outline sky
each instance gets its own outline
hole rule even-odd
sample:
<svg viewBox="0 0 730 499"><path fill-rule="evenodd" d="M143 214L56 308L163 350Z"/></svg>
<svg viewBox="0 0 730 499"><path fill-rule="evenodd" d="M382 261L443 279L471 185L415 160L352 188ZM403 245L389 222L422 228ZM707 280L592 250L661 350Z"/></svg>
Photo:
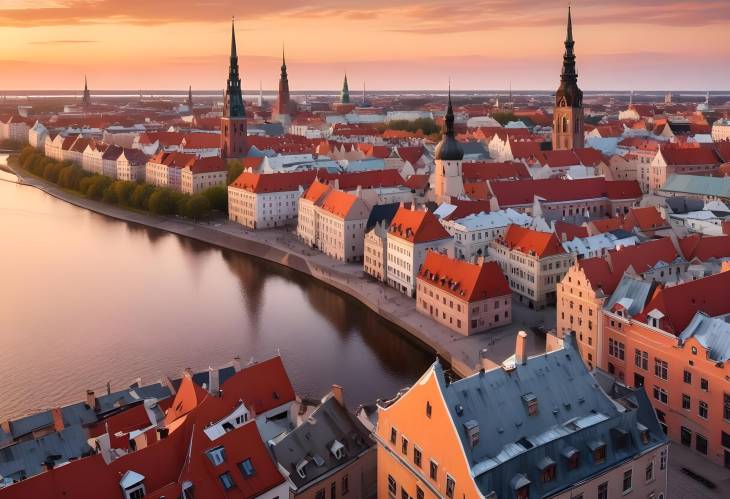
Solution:
<svg viewBox="0 0 730 499"><path fill-rule="evenodd" d="M276 89L283 45L286 49L291 91L339 89L346 71L352 92L364 86L376 90L444 89L450 77L455 90L489 90L505 88L555 90L561 66L568 1L500 0L151 0L0 0L0 90L37 89L79 89L88 74L90 89L176 89L219 90L226 85L231 16L235 16L239 56L244 89ZM579 85L585 90L730 90L730 11L727 0L572 0Z"/></svg>

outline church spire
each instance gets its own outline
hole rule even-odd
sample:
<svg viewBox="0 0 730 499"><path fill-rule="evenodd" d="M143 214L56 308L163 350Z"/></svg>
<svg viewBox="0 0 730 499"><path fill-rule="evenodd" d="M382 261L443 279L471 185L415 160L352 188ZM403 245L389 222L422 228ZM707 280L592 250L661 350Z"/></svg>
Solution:
<svg viewBox="0 0 730 499"><path fill-rule="evenodd" d="M192 113L193 107L192 88L190 84L189 88L187 104L188 107L190 112Z"/></svg>
<svg viewBox="0 0 730 499"><path fill-rule="evenodd" d="M445 135L453 138L455 136L454 125L454 121L455 121L451 97L451 85L449 80L448 95L448 102L447 109L445 117Z"/></svg>
<svg viewBox="0 0 730 499"><path fill-rule="evenodd" d="M237 51L235 33L235 18L232 18L231 31L231 52L230 56L233 61L233 57L237 58Z"/></svg>
<svg viewBox="0 0 730 499"><path fill-rule="evenodd" d="M82 99L82 106L85 107L89 107L91 104L91 97L90 92L88 88L88 84L87 77L85 74L85 82L83 94Z"/></svg>
<svg viewBox="0 0 730 499"><path fill-rule="evenodd" d="M455 120L451 96L451 85L449 80L448 99L447 109L444 120L444 126L442 140L436 145L434 158L438 160L451 161L462 161L464 154L463 148L455 138L455 133L454 124Z"/></svg>
<svg viewBox="0 0 730 499"><path fill-rule="evenodd" d="M568 81L572 82L577 81L577 76L575 66L575 58L574 49L575 43L573 38L571 9L568 6L568 18L566 39L564 43L565 47L565 52L563 58L563 67L561 77L563 81Z"/></svg>
<svg viewBox="0 0 730 499"><path fill-rule="evenodd" d="M284 80L288 78L287 71L286 61L285 56L285 48L283 44L282 46L282 58L281 75L281 79L285 79Z"/></svg>
<svg viewBox="0 0 730 499"><path fill-rule="evenodd" d="M349 104L350 102L349 89L347 77L347 75L345 72L344 79L341 94L341 99L340 99L342 104Z"/></svg>
<svg viewBox="0 0 730 499"><path fill-rule="evenodd" d="M228 77L224 103L224 117L236 117L240 118L245 117L245 112L241 90L241 79L240 79L238 62L234 20L232 20L231 35L231 50L229 68L229 73Z"/></svg>

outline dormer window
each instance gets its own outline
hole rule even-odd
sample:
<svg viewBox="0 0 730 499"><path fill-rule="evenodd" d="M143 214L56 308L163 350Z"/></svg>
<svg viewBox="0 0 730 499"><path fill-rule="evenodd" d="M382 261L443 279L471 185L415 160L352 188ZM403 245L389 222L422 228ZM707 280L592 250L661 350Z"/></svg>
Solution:
<svg viewBox="0 0 730 499"><path fill-rule="evenodd" d="M214 466L218 466L222 464L225 460L225 451L224 447L220 446L212 449L206 453L209 459Z"/></svg>
<svg viewBox="0 0 730 499"><path fill-rule="evenodd" d="M605 462L606 456L606 443L598 439L588 443L589 448L591 451L594 464L601 464Z"/></svg>
<svg viewBox="0 0 730 499"><path fill-rule="evenodd" d="M304 479L305 477L306 479L306 467L308 463L307 459L303 459L297 463L296 467L296 471L300 478Z"/></svg>
<svg viewBox="0 0 730 499"><path fill-rule="evenodd" d="M580 464L580 452L575 447L569 446L563 450L561 454L565 457L568 470L573 470L578 468Z"/></svg>
<svg viewBox="0 0 730 499"><path fill-rule="evenodd" d="M345 448L343 444L337 440L336 439L332 445L331 444L330 451L335 458L335 459L340 460L345 457Z"/></svg>
<svg viewBox="0 0 730 499"><path fill-rule="evenodd" d="M536 395L533 393L528 393L522 396L523 402L527 409L529 416L536 416L538 413L538 401Z"/></svg>
<svg viewBox="0 0 730 499"><path fill-rule="evenodd" d="M124 495L124 499L142 499L146 494L146 490L144 484L145 476L130 470L125 472L120 481L120 486Z"/></svg>
<svg viewBox="0 0 730 499"><path fill-rule="evenodd" d="M219 480L225 490L230 490L234 488L235 487L235 483L230 473L228 472L222 473L224 474L219 475Z"/></svg>
<svg viewBox="0 0 730 499"><path fill-rule="evenodd" d="M250 458L248 458L238 464L238 467L244 477L251 477L255 475L255 469Z"/></svg>
<svg viewBox="0 0 730 499"><path fill-rule="evenodd" d="M551 458L546 456L538 462L537 466L541 474L541 481L544 483L549 482L555 479L556 475L556 464Z"/></svg>
<svg viewBox="0 0 730 499"><path fill-rule="evenodd" d="M478 422L475 420L470 420L464 423L464 427L465 431L470 443L470 447L473 448L479 443L480 437L480 428Z"/></svg>

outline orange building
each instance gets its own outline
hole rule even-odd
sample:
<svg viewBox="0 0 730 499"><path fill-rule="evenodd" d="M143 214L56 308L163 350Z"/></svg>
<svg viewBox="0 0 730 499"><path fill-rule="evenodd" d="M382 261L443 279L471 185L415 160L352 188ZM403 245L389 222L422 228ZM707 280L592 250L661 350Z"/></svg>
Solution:
<svg viewBox="0 0 730 499"><path fill-rule="evenodd" d="M378 498L438 498L471 498L592 497L663 498L666 492L667 441L644 393L616 386L606 374L593 377L576 354L572 335L567 337L563 348L527 359L525 352L526 334L520 333L515 354L502 365L451 383L438 361L408 390L378 408L378 420L375 432L378 463Z"/></svg>
<svg viewBox="0 0 730 499"><path fill-rule="evenodd" d="M458 333L468 335L512 323L512 294L507 281L498 265L494 262L482 262L475 264L450 258L446 255L431 251L427 255L417 277L417 310Z"/></svg>
<svg viewBox="0 0 730 499"><path fill-rule="evenodd" d="M730 468L730 367L727 362L730 357L730 325L726 321L730 308L727 292L730 287L730 272L726 271L712 276L678 285L665 287L652 281L642 281L629 276L624 277L606 303L603 310L604 343L600 366L630 386L645 387L665 431L671 439L691 448L714 462Z"/></svg>

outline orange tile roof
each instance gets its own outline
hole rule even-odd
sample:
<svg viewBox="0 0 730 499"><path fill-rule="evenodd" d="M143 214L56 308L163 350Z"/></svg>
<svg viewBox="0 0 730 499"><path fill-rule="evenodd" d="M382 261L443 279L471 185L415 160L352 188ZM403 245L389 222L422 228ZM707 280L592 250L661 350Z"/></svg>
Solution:
<svg viewBox="0 0 730 499"><path fill-rule="evenodd" d="M485 201L490 199L491 195L488 184L484 182L464 182L464 188L465 194L472 200L476 200Z"/></svg>
<svg viewBox="0 0 730 499"><path fill-rule="evenodd" d="M256 193L262 193L283 192L296 191L301 187L305 189L313 182L316 177L317 172L313 170L308 171L264 174L243 172L230 186Z"/></svg>
<svg viewBox="0 0 730 499"><path fill-rule="evenodd" d="M489 182L490 189L497 199L501 207L515 206L532 204L535 196L541 197L548 202L556 202L576 200L605 198L610 199L631 199L640 198L642 194L638 181L608 181L601 177L590 178L570 180L566 179L530 179L510 181Z"/></svg>
<svg viewBox="0 0 730 499"><path fill-rule="evenodd" d="M667 164L673 166L696 165L708 165L719 164L721 162L715 150L702 147L691 148L671 146L666 146L661 148L661 153Z"/></svg>
<svg viewBox="0 0 730 499"><path fill-rule="evenodd" d="M657 208L653 206L649 206L645 207L638 207L630 208L624 222L624 229L631 232L635 227L642 231L653 230L668 227L667 222L662 218L661 214Z"/></svg>
<svg viewBox="0 0 730 499"><path fill-rule="evenodd" d="M730 257L730 235L716 236L703 236L699 234L694 234L679 240L680 249L685 259L689 261L696 258L701 261L705 261L713 259L720 259Z"/></svg>
<svg viewBox="0 0 730 499"><path fill-rule="evenodd" d="M451 237L432 213L421 210L413 210L402 207L396 212L389 228L389 234L394 236L411 242L415 244L439 240L448 239Z"/></svg>
<svg viewBox="0 0 730 499"><path fill-rule="evenodd" d="M563 242L570 241L576 238L581 238L588 237L588 231L586 227L565 222L561 220L555 221L554 231ZM564 234L566 238L562 238Z"/></svg>
<svg viewBox="0 0 730 499"><path fill-rule="evenodd" d="M331 190L325 197L322 203L322 209L340 218L345 219L349 214L352 208L359 199L357 196L340 190Z"/></svg>
<svg viewBox="0 0 730 499"><path fill-rule="evenodd" d="M480 301L490 298L506 296L512 294L507 281L497 262L485 262L478 265L461 260L456 260L437 252L429 251L418 275L417 279L429 285L434 286L458 298L471 302Z"/></svg>
<svg viewBox="0 0 730 499"><path fill-rule="evenodd" d="M589 222L589 223L594 229L598 233L603 233L607 232L621 228L623 223L622 219L618 218L608 218L604 219L596 219Z"/></svg>
<svg viewBox="0 0 730 499"><path fill-rule="evenodd" d="M315 179L314 181L304 193L302 197L305 199L314 203L321 199L331 188L328 184L322 183Z"/></svg>
<svg viewBox="0 0 730 499"><path fill-rule="evenodd" d="M566 253L555 233L541 232L519 226L513 224L509 226L504 238L501 242L509 248L524 254L533 254L540 258L547 257Z"/></svg>

